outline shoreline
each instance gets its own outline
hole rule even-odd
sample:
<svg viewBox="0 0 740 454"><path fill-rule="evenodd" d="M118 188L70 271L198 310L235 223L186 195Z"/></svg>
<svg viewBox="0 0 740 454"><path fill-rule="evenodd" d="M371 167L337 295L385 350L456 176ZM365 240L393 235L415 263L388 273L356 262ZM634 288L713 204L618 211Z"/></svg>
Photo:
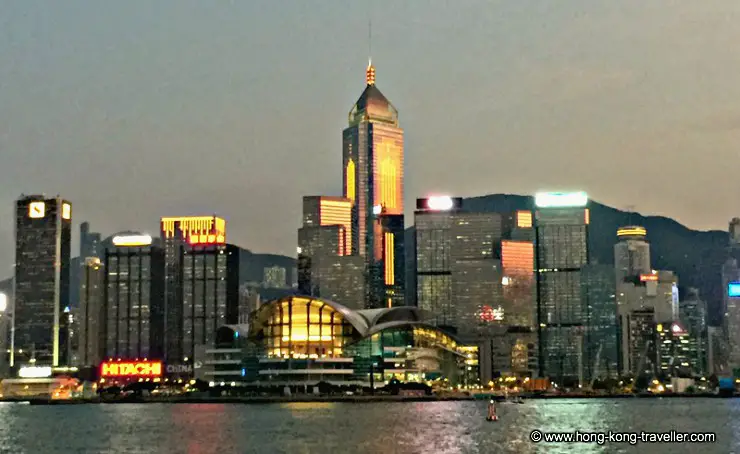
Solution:
<svg viewBox="0 0 740 454"><path fill-rule="evenodd" d="M314 396L310 395L288 396L224 397L198 396L144 397L130 397L118 399L102 399L98 398L86 399L53 400L46 398L32 398L2 399L0 402L27 402L32 405L73 405L96 404L124 404L129 403L146 404L150 403L171 404L264 404L287 403L347 403L416 402L463 401L487 400L492 399L500 402L506 400L501 396L480 395L467 395L395 396L391 395L361 396ZM732 398L738 395L698 394L614 394L612 395L538 395L522 396L525 404L528 400L597 399L627 399L674 398Z"/></svg>

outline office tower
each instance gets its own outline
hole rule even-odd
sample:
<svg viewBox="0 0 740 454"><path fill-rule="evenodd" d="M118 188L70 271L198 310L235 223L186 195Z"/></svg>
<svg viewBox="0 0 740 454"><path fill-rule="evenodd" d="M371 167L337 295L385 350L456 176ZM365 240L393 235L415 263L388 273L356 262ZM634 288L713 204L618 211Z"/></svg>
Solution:
<svg viewBox="0 0 740 454"><path fill-rule="evenodd" d="M180 249L181 256L178 261L182 267L182 332L173 339L167 340L181 353L182 362L171 358L168 364L192 364L196 345L213 345L217 329L223 325L239 323L239 275L240 247L228 244L210 244L202 242L194 245L182 245Z"/></svg>
<svg viewBox="0 0 740 454"><path fill-rule="evenodd" d="M657 360L654 356L648 357L649 363L644 362L642 354L643 350L657 354L655 348L645 346L655 342L655 325L660 324L668 325L678 320L679 297L677 277L671 271L654 271L656 272L626 278L619 286L617 290L618 313L621 337L622 373L627 374L647 373L647 369L638 368L639 364L656 364ZM648 322L643 320L649 316L652 329L645 328ZM641 328L636 330L635 323Z"/></svg>
<svg viewBox="0 0 740 454"><path fill-rule="evenodd" d="M572 193L538 193L535 198L537 210L535 216L536 246L536 276L539 353L539 372L541 376L548 376L561 383L565 380L583 382L583 349L586 309L581 293L582 269L589 263L588 250L588 227L589 223L588 196L582 192Z"/></svg>
<svg viewBox="0 0 740 454"><path fill-rule="evenodd" d="M417 209L414 214L414 228L415 236L414 243L416 268L415 272L417 306L430 316L429 322L436 326L454 329L457 323L457 316L452 298L452 276L450 251L454 214L461 208L462 198L431 197L417 200ZM446 203L449 198L450 204ZM444 203L439 201L444 199Z"/></svg>
<svg viewBox="0 0 740 454"><path fill-rule="evenodd" d="M350 255L351 251L352 237L352 233L351 229L352 225L352 204L351 200L342 197L324 196L304 196L303 201L303 227L334 226L340 226L342 235L338 246L337 255Z"/></svg>
<svg viewBox="0 0 740 454"><path fill-rule="evenodd" d="M47 198L42 195L23 196L16 203L16 236L14 327L12 338L11 366L16 362L24 364L33 358L37 364L59 366L61 357L66 350L66 337L60 332L64 310L69 304L70 257L72 208L70 203L60 197Z"/></svg>
<svg viewBox="0 0 740 454"><path fill-rule="evenodd" d="M700 375L706 373L708 363L707 358L708 349L707 328L706 320L707 318L707 311L706 304L700 297L698 288L688 288L686 297L679 304L679 318L681 325L688 333L689 337L695 344L696 349L691 351L693 355L690 360L693 370Z"/></svg>
<svg viewBox="0 0 740 454"><path fill-rule="evenodd" d="M616 284L614 280L615 268L609 265L590 264L583 267L582 289L584 301L586 305L586 333L584 351L584 374L587 379L614 377L619 374L619 332L617 320Z"/></svg>
<svg viewBox="0 0 740 454"><path fill-rule="evenodd" d="M101 234L97 232L91 232L89 222L83 222L80 226L80 253L79 255L83 260L88 257L102 257L101 240Z"/></svg>
<svg viewBox="0 0 740 454"><path fill-rule="evenodd" d="M103 321L103 295L104 271L101 259L97 257L87 257L82 272L79 310L77 316L79 337L77 359L78 364L84 366L97 366L103 359L101 355L101 337Z"/></svg>
<svg viewBox="0 0 740 454"><path fill-rule="evenodd" d="M725 348L721 351L715 351L715 363L726 367L731 370L740 368L740 267L737 263L740 259L740 218L733 218L729 224L729 242L727 254L727 259L723 265L721 272L722 276L723 296L721 311L722 318L721 322L722 332L725 338L722 343Z"/></svg>
<svg viewBox="0 0 740 454"><path fill-rule="evenodd" d="M727 336L723 331L722 327L708 326L707 330L708 344L708 360L707 373L719 375L723 374L728 370L727 363L728 352L727 341Z"/></svg>
<svg viewBox="0 0 740 454"><path fill-rule="evenodd" d="M348 126L343 132L343 196L352 202L350 252L366 258L366 292L365 307L376 308L398 303L403 298L395 279L391 280L386 277L391 255L394 269L403 263L403 255L397 256L398 244L403 242L403 229L398 230L397 225L403 226L403 130L399 127L398 112L375 85L375 68L369 64L366 73L366 87L349 113ZM395 216L402 220L383 221L378 217Z"/></svg>
<svg viewBox="0 0 740 454"><path fill-rule="evenodd" d="M618 242L614 245L615 268L615 273L617 284L621 283L625 277L632 276L637 276L641 274L647 274L651 272L650 246L646 239L647 232L645 228L638 226L626 226L618 229L617 234Z"/></svg>
<svg viewBox="0 0 740 454"><path fill-rule="evenodd" d="M531 229L531 211L528 223L523 213L503 216L497 213L460 212L462 199L437 196L418 200L415 215L414 235L417 294L417 306L430 316L430 323L456 333L461 340L479 347L479 363L482 382L487 382L495 375L503 373L526 374L534 367L536 341L534 333L534 250L532 242L520 239L528 237L527 229Z"/></svg>
<svg viewBox="0 0 740 454"><path fill-rule="evenodd" d="M353 309L361 309L365 307L366 287L366 275L365 260L357 254L351 256L351 234L352 202L347 198L327 196L306 196L303 200L303 225L298 231L298 293L305 295L309 295L335 301Z"/></svg>
<svg viewBox="0 0 740 454"><path fill-rule="evenodd" d="M162 217L160 221L160 236L165 253L165 359L167 363L178 364L182 362L185 356L182 350L183 322L183 270L181 260L183 256L182 250L185 245L210 244L225 244L226 224L225 219L214 216L205 216Z"/></svg>
<svg viewBox="0 0 740 454"><path fill-rule="evenodd" d="M113 246L105 250L103 266L103 304L101 357L106 358L140 359L147 358L162 359L164 351L164 309L165 304L164 291L165 254L164 250L152 244L152 237L145 235L121 235L113 237Z"/></svg>
<svg viewBox="0 0 740 454"><path fill-rule="evenodd" d="M286 288L287 284L287 271L285 267L275 266L270 267L265 267L263 273L263 286L267 288Z"/></svg>
<svg viewBox="0 0 740 454"><path fill-rule="evenodd" d="M450 264L452 287L452 298L455 316L455 325L459 337L465 342L473 342L480 338L506 333L506 326L504 319L510 311L503 307L503 276L501 260L495 250L501 241L502 228L501 223L501 215L497 213L472 213L460 212L453 216L450 239Z"/></svg>
<svg viewBox="0 0 740 454"><path fill-rule="evenodd" d="M331 264L335 257L349 255L351 240L351 200L339 197L322 196L303 196L303 225L298 231L298 290L304 295L321 296L322 280L327 274L331 268Z"/></svg>
<svg viewBox="0 0 740 454"><path fill-rule="evenodd" d="M680 377L687 378L702 373L702 367L696 363L698 356L696 339L692 337L684 325L679 322L675 322L667 324L657 324L656 328L657 336L657 364L659 368L656 374L668 377Z"/></svg>

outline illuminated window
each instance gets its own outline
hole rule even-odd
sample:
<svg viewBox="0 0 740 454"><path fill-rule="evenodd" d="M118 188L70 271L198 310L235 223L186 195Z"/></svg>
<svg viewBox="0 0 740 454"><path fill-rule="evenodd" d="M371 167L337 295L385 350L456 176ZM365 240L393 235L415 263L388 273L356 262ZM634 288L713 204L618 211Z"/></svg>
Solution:
<svg viewBox="0 0 740 454"><path fill-rule="evenodd" d="M395 285L394 266L395 268L394 258L395 252L394 237L393 233L387 232L385 234L385 285Z"/></svg>
<svg viewBox="0 0 740 454"><path fill-rule="evenodd" d="M71 218L71 205L65 202L62 206L62 218L66 220L70 220Z"/></svg>
<svg viewBox="0 0 740 454"><path fill-rule="evenodd" d="M355 174L356 170L354 161L350 158L346 167L346 197L354 203L356 196L356 187Z"/></svg>
<svg viewBox="0 0 740 454"><path fill-rule="evenodd" d="M30 203L29 208L29 214L28 214L30 218L43 218L45 215L45 204L42 200L37 202Z"/></svg>
<svg viewBox="0 0 740 454"><path fill-rule="evenodd" d="M266 340L266 354L271 357L315 358L320 357L338 357L342 355L342 347L351 340L354 330L353 326L344 320L341 314L321 301L307 298L294 297L277 303L264 329Z"/></svg>

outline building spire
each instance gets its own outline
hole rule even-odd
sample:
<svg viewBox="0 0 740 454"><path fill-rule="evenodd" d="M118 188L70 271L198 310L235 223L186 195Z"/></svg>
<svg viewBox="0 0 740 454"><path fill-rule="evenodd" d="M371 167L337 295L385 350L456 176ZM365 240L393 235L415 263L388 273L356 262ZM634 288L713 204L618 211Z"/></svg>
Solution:
<svg viewBox="0 0 740 454"><path fill-rule="evenodd" d="M366 85L375 85L375 68L372 64L372 46L371 48L372 42L372 26L371 19L369 19L368 30L368 65L366 71Z"/></svg>

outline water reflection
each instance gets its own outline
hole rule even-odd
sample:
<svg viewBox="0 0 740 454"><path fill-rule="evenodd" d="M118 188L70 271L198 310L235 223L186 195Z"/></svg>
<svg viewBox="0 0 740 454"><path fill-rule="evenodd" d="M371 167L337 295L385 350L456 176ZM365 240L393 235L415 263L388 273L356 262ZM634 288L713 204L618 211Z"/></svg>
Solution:
<svg viewBox="0 0 740 454"><path fill-rule="evenodd" d="M593 399L589 400L553 400L499 405L499 422L485 422L486 402L370 403L306 403L247 405L130 404L59 406L0 405L0 452L38 454L99 453L171 453L194 454L219 453L321 453L348 452L352 454L379 453L539 453L634 452L702 454L740 452L740 399ZM528 435L535 429L549 431L644 431L659 432L673 430L718 432L716 444L665 444L639 445L533 444Z"/></svg>

